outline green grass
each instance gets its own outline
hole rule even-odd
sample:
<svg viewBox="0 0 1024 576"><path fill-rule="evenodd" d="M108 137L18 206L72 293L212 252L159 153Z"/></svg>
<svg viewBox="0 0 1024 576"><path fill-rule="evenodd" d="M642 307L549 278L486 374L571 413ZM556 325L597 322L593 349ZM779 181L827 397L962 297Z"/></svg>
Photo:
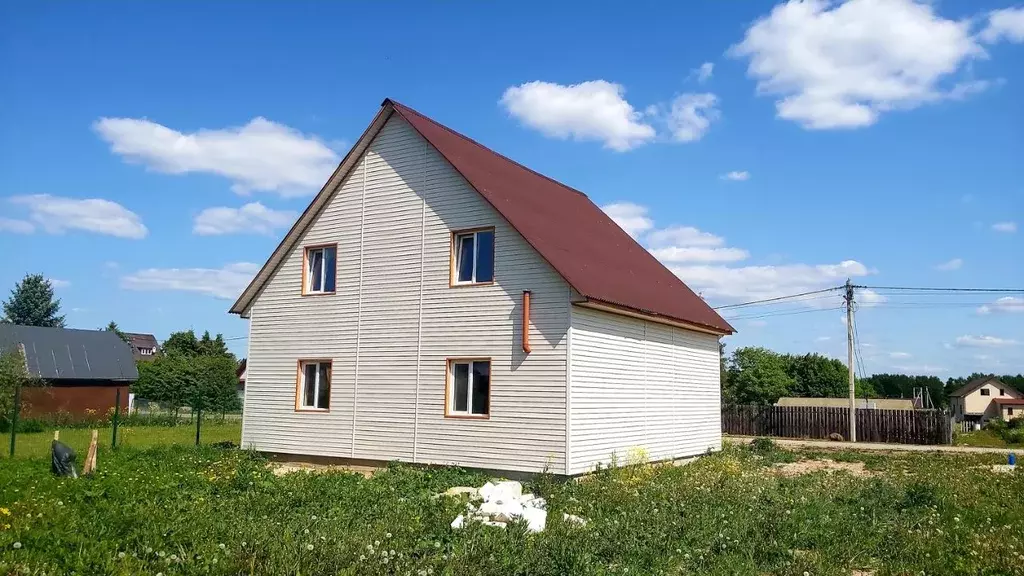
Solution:
<svg viewBox="0 0 1024 576"><path fill-rule="evenodd" d="M118 430L118 445L136 448L146 448L173 444L192 445L195 440L195 425L183 424L176 426L121 426ZM19 432L16 437L15 458L49 458L53 429L38 433L29 433ZM212 443L229 440L238 443L241 435L241 425L238 421L221 423L214 421L204 421L201 430L201 443ZM60 430L60 440L74 449L79 456L79 465L81 465L89 445L91 434L89 429L73 428ZM99 428L98 442L101 447L110 448L112 439L110 427ZM0 461L9 457L10 433L0 435ZM101 458L105 455L101 451L97 458Z"/></svg>
<svg viewBox="0 0 1024 576"><path fill-rule="evenodd" d="M1024 444L1016 443L1009 443L999 436L990 430L982 429L983 430L969 432L956 435L955 441L955 445L982 447L1011 448L1019 447L1024 449Z"/></svg>
<svg viewBox="0 0 1024 576"><path fill-rule="evenodd" d="M273 476L262 458L246 451L176 446L141 450L130 448L101 454L98 475L77 480L52 478L46 459L18 459L0 464L0 574L324 574L550 575L673 574L801 574L849 576L853 569L873 570L876 576L903 574L994 575L1024 574L1024 473L994 474L986 466L1003 460L997 455L874 454L842 453L827 456L849 462L864 461L871 476L822 472L789 478L774 473L773 465L806 457L764 446L759 452L737 446L685 466L637 466L601 471L582 481L562 483L541 475L528 488L548 498L548 527L543 533L529 534L518 524L503 530L474 524L455 532L448 525L464 505L458 499L433 496L451 485L480 485L486 477L460 469L393 466L369 479L343 472ZM563 511L589 519L585 527L561 522Z"/></svg>

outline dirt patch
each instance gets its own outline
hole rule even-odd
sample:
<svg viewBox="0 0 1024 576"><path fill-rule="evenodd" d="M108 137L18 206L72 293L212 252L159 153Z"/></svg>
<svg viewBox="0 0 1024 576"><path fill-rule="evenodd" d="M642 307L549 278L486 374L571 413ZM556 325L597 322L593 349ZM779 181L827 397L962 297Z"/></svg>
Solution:
<svg viewBox="0 0 1024 576"><path fill-rule="evenodd" d="M855 476L864 477L871 477L873 473L867 470L863 462L839 462L829 459L823 459L821 460L802 460L797 462L787 463L782 463L774 465L774 469L777 474L786 477L792 477L804 475L822 471L830 473L840 471L845 471Z"/></svg>
<svg viewBox="0 0 1024 576"><path fill-rule="evenodd" d="M303 472L308 473L342 472L357 473L362 475L366 478L370 478L379 468L371 466L357 465L330 465L306 463L286 462L273 462L268 465L275 476L282 476L287 474Z"/></svg>

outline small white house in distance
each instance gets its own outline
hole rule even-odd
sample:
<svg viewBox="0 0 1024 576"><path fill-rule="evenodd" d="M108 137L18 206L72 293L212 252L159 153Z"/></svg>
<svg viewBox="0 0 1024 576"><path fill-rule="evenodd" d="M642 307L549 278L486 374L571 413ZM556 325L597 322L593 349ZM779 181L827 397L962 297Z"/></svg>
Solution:
<svg viewBox="0 0 1024 576"><path fill-rule="evenodd" d="M952 412L957 421L966 422L978 425L982 425L993 419L1008 419L1019 416L1024 410L1024 394L995 377L979 377L969 382L949 395Z"/></svg>
<svg viewBox="0 0 1024 576"><path fill-rule="evenodd" d="M250 320L242 446L266 452L344 459L446 464L488 469L577 474L641 450L652 460L675 459L721 449L719 339L733 328L580 192L541 175L400 104L386 99L376 117L230 310Z"/></svg>

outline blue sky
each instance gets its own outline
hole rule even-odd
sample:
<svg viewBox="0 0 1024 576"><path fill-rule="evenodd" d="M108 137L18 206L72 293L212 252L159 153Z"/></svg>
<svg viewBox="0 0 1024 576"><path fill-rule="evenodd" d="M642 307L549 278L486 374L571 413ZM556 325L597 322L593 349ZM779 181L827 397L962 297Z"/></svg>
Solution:
<svg viewBox="0 0 1024 576"><path fill-rule="evenodd" d="M4 2L0 11L0 210L0 284L5 290L30 271L55 279L70 327L94 328L115 320L126 330L166 334L186 327L223 333L244 356L246 324L225 311L387 97L396 99L531 167L584 191L715 306L856 282L874 286L1024 287L1024 5L1007 2L931 2L854 0L839 3L631 3L629 12L603 5L458 3L393 6L305 2L233 4ZM951 375L979 370L1024 371L1024 295L906 296L877 291L863 294L857 321L865 372L900 371ZM790 352L817 351L845 358L845 332L836 297L739 311L729 346L762 345Z"/></svg>

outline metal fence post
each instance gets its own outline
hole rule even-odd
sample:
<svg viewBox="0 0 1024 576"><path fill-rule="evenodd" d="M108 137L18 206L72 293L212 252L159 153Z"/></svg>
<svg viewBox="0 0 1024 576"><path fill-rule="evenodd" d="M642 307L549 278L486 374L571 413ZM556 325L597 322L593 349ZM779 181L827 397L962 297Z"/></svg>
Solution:
<svg viewBox="0 0 1024 576"><path fill-rule="evenodd" d="M112 448L117 449L117 437L119 422L120 409L121 389L117 387L115 398L115 411L112 420Z"/></svg>
<svg viewBox="0 0 1024 576"><path fill-rule="evenodd" d="M195 411L196 422L196 426L195 445L198 446L200 445L200 438L201 422L202 414L201 407Z"/></svg>
<svg viewBox="0 0 1024 576"><path fill-rule="evenodd" d="M21 407L21 384L19 381L15 387L13 412L10 420L11 428L10 447L9 454L13 459L15 452L17 430Z"/></svg>

